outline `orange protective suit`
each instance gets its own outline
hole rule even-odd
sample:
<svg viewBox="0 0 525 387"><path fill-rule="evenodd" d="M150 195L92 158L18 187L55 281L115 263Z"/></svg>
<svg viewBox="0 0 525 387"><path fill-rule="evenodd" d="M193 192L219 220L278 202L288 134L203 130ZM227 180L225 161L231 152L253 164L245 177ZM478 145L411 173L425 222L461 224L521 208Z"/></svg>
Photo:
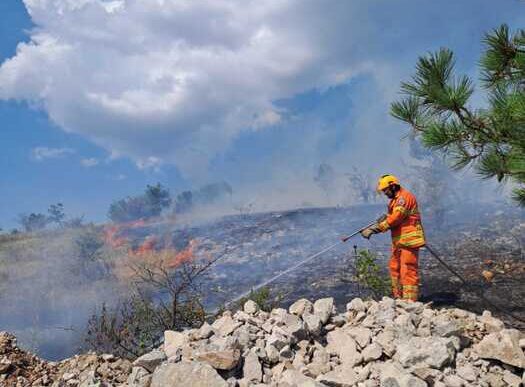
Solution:
<svg viewBox="0 0 525 387"><path fill-rule="evenodd" d="M418 297L419 280L418 269L418 258L419 248L425 246L425 238L417 203L415 196L404 188L400 188L395 197L390 202L388 206L388 213L386 219L379 223L379 228L383 233L391 229L392 239L392 253L389 265L392 285L392 293L395 298L401 298L411 301L417 301Z"/></svg>

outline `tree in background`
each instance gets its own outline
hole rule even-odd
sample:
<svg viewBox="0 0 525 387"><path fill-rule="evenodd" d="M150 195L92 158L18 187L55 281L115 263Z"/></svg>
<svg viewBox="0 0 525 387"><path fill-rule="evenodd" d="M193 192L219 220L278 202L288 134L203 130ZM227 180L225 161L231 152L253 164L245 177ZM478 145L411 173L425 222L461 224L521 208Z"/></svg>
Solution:
<svg viewBox="0 0 525 387"><path fill-rule="evenodd" d="M336 174L332 166L326 163L321 163L317 169L314 179L315 183L319 186L326 196L327 199L330 200L332 193L334 189L335 185Z"/></svg>
<svg viewBox="0 0 525 387"><path fill-rule="evenodd" d="M109 219L114 222L127 222L155 217L160 215L163 209L168 208L171 204L170 191L159 183L153 186L148 185L143 195L121 199L112 203L109 208L108 215Z"/></svg>
<svg viewBox="0 0 525 387"><path fill-rule="evenodd" d="M56 204L52 204L48 209L48 219L50 223L54 223L61 227L63 226L65 217L64 207L62 203L58 203Z"/></svg>
<svg viewBox="0 0 525 387"><path fill-rule="evenodd" d="M373 180L369 174L362 172L355 167L353 167L351 172L345 174L348 180L348 188L352 196L357 197L361 202L365 203L369 203L372 199L374 192Z"/></svg>
<svg viewBox="0 0 525 387"><path fill-rule="evenodd" d="M394 102L391 107L391 115L411 125L414 132L421 137L423 144L428 148L442 151L458 170L472 164L483 178L496 177L500 182L506 180L517 184L512 196L520 205L525 206L525 30L520 30L511 35L508 26L503 25L484 36L484 41L486 48L480 62L483 87L487 94L488 104L486 108L475 109L468 104L474 91L472 80L466 76L457 77L454 73L454 62L453 53L446 48L420 58L416 66L416 72L411 82L402 83L402 92L407 96L400 101Z"/></svg>
<svg viewBox="0 0 525 387"><path fill-rule="evenodd" d="M48 225L49 221L48 217L44 214L40 213L32 213L28 215L24 214L19 215L18 223L22 226L25 232L31 232L38 231L44 229Z"/></svg>

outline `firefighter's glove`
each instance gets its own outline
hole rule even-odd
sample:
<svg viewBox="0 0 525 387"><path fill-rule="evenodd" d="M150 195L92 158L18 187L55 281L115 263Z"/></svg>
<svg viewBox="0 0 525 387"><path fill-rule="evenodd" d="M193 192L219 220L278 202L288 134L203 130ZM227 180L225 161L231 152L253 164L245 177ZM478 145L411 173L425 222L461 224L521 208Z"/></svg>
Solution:
<svg viewBox="0 0 525 387"><path fill-rule="evenodd" d="M387 219L387 215L384 214L380 216L376 221L377 224L379 224L386 220Z"/></svg>
<svg viewBox="0 0 525 387"><path fill-rule="evenodd" d="M361 234L364 238L369 239L372 235L380 232L380 231L377 225L374 225L361 231Z"/></svg>

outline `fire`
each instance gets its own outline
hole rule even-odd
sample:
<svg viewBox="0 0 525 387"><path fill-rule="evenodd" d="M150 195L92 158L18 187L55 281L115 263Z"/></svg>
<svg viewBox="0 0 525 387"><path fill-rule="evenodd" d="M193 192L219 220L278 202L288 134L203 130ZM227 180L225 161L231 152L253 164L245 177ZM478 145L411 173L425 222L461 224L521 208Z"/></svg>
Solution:
<svg viewBox="0 0 525 387"><path fill-rule="evenodd" d="M117 224L106 227L104 234L107 246L116 251L120 250L122 253L116 263L116 273L119 278L127 279L133 276L133 267L139 265L147 265L156 266L160 265L167 269L175 269L185 263L192 262L195 258L195 249L198 243L194 240L190 240L187 247L182 250L178 250L174 247L171 239L169 235L162 239L154 235L147 236L142 243L134 249L130 240L125 235L126 231L147 225L143 220L131 223Z"/></svg>

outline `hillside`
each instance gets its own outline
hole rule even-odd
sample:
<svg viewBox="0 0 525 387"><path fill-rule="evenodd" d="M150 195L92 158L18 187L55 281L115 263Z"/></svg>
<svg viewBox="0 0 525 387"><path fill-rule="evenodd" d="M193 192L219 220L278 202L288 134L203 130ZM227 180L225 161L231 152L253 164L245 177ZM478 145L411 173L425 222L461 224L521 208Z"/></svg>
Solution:
<svg viewBox="0 0 525 387"><path fill-rule="evenodd" d="M77 353L82 349L82 332L91 313L103 303L116 304L126 293L129 279L117 277L113 252L105 246L101 248L104 254L91 254L92 250L86 248L101 231L99 226L18 236L4 236L0 243L0 299L4 308L0 318L0 329L16 334L23 348L29 349L47 359L59 360ZM203 301L210 310L241 295L289 267L337 240L341 236L373 219L383 210L383 206L362 206L351 208L317 208L258 214L229 216L198 223L157 224L134 228L127 236L133 244L139 245L151 235L168 235L179 250L185 249L191 241L195 242L195 257L221 256L208 273ZM505 311L524 317L525 311L521 301L525 295L525 269L522 246L525 241L525 220L523 212L512 207L498 206L473 206L446 216L447 223L436 227L431 217L424 218L429 240L447 262L469 280L469 288L464 287L423 250L421 256L423 301L432 301L437 305L452 305L480 313L486 308L513 325L522 328L522 324L482 301L471 291L482 292L497 305L501 305ZM358 237L271 283L272 296L279 297L280 306L287 307L298 298L333 297L340 308L349 298L369 295L365 289L357 285L352 277L353 245L377 253L378 264L385 269L389 251L388 236L381 236L368 242ZM489 271L492 276L489 281L482 275Z"/></svg>

